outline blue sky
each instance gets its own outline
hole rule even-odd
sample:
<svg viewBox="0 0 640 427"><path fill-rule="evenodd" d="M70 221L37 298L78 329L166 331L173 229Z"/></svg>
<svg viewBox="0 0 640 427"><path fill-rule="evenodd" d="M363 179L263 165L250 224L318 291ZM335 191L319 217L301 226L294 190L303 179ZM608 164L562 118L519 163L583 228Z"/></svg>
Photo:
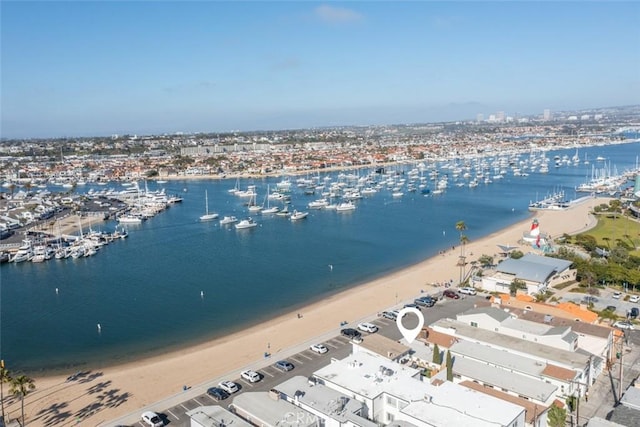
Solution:
<svg viewBox="0 0 640 427"><path fill-rule="evenodd" d="M4 138L148 133L276 129L358 124L405 123L465 119L502 110L510 114L540 113L544 107L558 110L634 104L640 102L640 2L326 2L145 2L0 2L1 67L1 133Z"/></svg>

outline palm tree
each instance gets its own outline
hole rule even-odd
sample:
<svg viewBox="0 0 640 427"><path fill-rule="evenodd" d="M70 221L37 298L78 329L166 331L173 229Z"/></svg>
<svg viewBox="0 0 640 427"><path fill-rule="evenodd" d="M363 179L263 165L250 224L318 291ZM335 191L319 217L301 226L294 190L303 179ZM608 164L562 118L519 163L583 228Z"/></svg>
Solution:
<svg viewBox="0 0 640 427"><path fill-rule="evenodd" d="M468 241L468 239L463 233L467 228L464 221L458 221L455 226L457 231L459 231L460 235L460 241L461 245L460 247L461 251L460 258L460 278L459 283L462 283L465 263L464 260L464 249L465 245Z"/></svg>
<svg viewBox="0 0 640 427"><path fill-rule="evenodd" d="M5 382L10 384L12 380L9 370L5 368L4 359L0 363L0 403L2 412L0 420L4 422L5 419L4 402L3 386Z"/></svg>
<svg viewBox="0 0 640 427"><path fill-rule="evenodd" d="M35 389L35 384L33 379L28 377L25 375L20 375L17 377L12 379L11 384L11 393L15 396L21 398L21 417L22 421L21 425L24 426L24 399L29 393Z"/></svg>

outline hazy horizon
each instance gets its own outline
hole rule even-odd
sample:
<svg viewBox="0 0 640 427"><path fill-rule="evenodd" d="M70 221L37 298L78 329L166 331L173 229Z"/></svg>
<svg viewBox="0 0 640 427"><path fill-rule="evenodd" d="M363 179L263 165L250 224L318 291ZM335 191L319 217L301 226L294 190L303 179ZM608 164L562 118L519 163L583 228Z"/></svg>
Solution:
<svg viewBox="0 0 640 427"><path fill-rule="evenodd" d="M640 15L640 5L632 2L573 3L567 2L194 2L5 2L1 2L2 70L2 139L76 136L246 131L473 120L477 114L537 115L547 108L562 111L637 104L640 91L640 57L636 43L640 32L633 20Z"/></svg>

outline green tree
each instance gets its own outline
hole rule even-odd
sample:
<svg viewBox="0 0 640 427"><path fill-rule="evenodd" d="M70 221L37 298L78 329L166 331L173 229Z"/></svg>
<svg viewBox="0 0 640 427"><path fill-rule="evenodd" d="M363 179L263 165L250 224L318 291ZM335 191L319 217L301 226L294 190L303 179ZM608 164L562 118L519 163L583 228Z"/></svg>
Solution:
<svg viewBox="0 0 640 427"><path fill-rule="evenodd" d="M523 257L524 255L523 251L515 250L510 253L510 258L515 259L519 259Z"/></svg>
<svg viewBox="0 0 640 427"><path fill-rule="evenodd" d="M521 280L516 278L511 282L509 287L511 296L516 296L518 290L527 288L525 282Z"/></svg>
<svg viewBox="0 0 640 427"><path fill-rule="evenodd" d="M433 350L433 354L432 363L440 365L442 362L441 357L441 353L438 345L436 344L435 343Z"/></svg>
<svg viewBox="0 0 640 427"><path fill-rule="evenodd" d="M19 375L11 380L11 393L16 397L20 398L21 402L21 418L22 422L21 425L24 426L25 424L24 409L24 399L31 391L35 390L35 384L33 379L28 377L25 375Z"/></svg>
<svg viewBox="0 0 640 427"><path fill-rule="evenodd" d="M567 410L556 405L552 405L547 414L548 419L547 420L549 427L566 427Z"/></svg>
<svg viewBox="0 0 640 427"><path fill-rule="evenodd" d="M449 350L447 350L446 359L446 367L447 381L453 382L452 358L451 354Z"/></svg>
<svg viewBox="0 0 640 427"><path fill-rule="evenodd" d="M494 258L493 257L489 255L483 254L484 255L480 256L478 260L480 264L484 267L489 267L493 265Z"/></svg>
<svg viewBox="0 0 640 427"><path fill-rule="evenodd" d="M4 359L0 363L0 402L2 414L0 420L5 421L4 398L3 389L4 383L11 383L12 379L9 370L5 368Z"/></svg>

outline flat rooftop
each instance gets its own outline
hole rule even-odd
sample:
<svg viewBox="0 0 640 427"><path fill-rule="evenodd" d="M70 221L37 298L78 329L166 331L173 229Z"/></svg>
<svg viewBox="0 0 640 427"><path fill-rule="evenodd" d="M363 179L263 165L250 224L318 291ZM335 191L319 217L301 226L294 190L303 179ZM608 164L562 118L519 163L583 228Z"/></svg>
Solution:
<svg viewBox="0 0 640 427"><path fill-rule="evenodd" d="M579 351L573 352L539 344L531 341L521 339L474 327L453 319L440 319L429 326L441 332L461 337L472 342L483 343L493 346L498 347L550 363L578 370L582 372L589 362L590 356Z"/></svg>
<svg viewBox="0 0 640 427"><path fill-rule="evenodd" d="M188 416L194 421L205 427L251 427L253 426L236 415L219 406L202 406L186 412L187 417Z"/></svg>

